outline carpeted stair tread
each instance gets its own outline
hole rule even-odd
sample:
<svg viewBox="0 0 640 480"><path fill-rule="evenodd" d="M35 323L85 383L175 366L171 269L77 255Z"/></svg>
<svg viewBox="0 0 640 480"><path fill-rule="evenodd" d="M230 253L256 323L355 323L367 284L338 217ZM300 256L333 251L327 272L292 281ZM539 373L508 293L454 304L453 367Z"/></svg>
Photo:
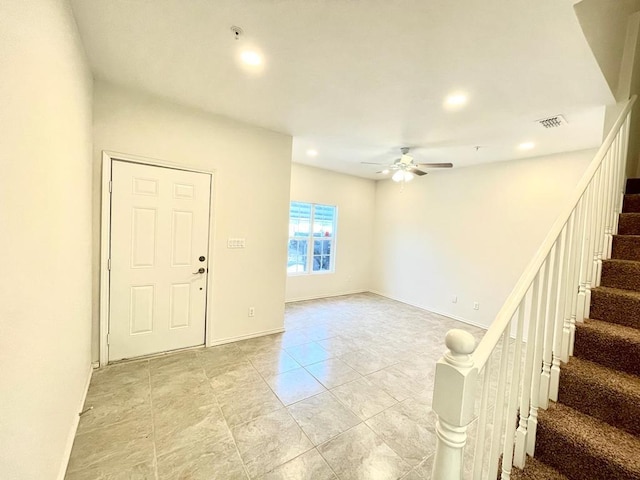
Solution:
<svg viewBox="0 0 640 480"><path fill-rule="evenodd" d="M590 318L640 329L640 292L622 289L606 287L597 287L591 291L591 304L589 316Z"/></svg>
<svg viewBox="0 0 640 480"><path fill-rule="evenodd" d="M611 480L640 480L640 439L630 434L564 405L552 403L547 411L539 410L535 456L538 460L551 466L570 479Z"/></svg>
<svg viewBox="0 0 640 480"><path fill-rule="evenodd" d="M625 194L624 197L622 213L640 212L640 194Z"/></svg>
<svg viewBox="0 0 640 480"><path fill-rule="evenodd" d="M619 217L618 234L623 235L640 235L640 213L621 213Z"/></svg>
<svg viewBox="0 0 640 480"><path fill-rule="evenodd" d="M632 290L640 292L640 261L614 259L609 260L604 260L602 266L601 286L621 289Z"/></svg>
<svg viewBox="0 0 640 480"><path fill-rule="evenodd" d="M640 436L640 377L623 373L574 356L561 370L559 394L559 402L574 409L597 418L615 427L620 428L632 434Z"/></svg>
<svg viewBox="0 0 640 480"><path fill-rule="evenodd" d="M513 467L511 473L511 480L569 480L567 477L551 467L539 461L535 458L527 456L524 470Z"/></svg>
<svg viewBox="0 0 640 480"><path fill-rule="evenodd" d="M640 330L626 326L597 320L588 319L583 322L577 324L575 336L574 356L591 361L612 369L622 371L633 375L640 376Z"/></svg>
<svg viewBox="0 0 640 480"><path fill-rule="evenodd" d="M635 260L640 262L640 235L614 235L613 237L612 258L617 259Z"/></svg>
<svg viewBox="0 0 640 480"><path fill-rule="evenodd" d="M626 186L625 191L626 194L640 194L640 178L628 178L626 182Z"/></svg>

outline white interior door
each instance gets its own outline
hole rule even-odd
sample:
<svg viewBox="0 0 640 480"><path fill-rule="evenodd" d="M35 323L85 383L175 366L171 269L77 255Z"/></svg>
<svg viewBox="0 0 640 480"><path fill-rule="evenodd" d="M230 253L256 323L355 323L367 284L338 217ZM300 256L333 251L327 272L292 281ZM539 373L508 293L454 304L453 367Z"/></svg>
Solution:
<svg viewBox="0 0 640 480"><path fill-rule="evenodd" d="M204 344L208 266L209 214L211 191L211 175L207 174L120 161L112 161L110 306L109 319L109 361L111 361Z"/></svg>

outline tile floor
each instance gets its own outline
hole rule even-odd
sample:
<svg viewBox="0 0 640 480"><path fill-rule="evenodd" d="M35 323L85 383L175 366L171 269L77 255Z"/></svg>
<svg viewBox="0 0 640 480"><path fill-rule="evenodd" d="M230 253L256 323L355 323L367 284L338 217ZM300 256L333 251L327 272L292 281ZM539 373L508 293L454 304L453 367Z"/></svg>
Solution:
<svg viewBox="0 0 640 480"><path fill-rule="evenodd" d="M68 480L119 479L270 479L377 479L429 479L435 444L435 421L431 406L435 362L444 351L443 337L450 328L462 328L481 338L483 330L372 294L358 294L286 305L285 333L204 349L193 350L150 359L117 364L94 372L85 407L92 409L82 415L66 476Z"/></svg>

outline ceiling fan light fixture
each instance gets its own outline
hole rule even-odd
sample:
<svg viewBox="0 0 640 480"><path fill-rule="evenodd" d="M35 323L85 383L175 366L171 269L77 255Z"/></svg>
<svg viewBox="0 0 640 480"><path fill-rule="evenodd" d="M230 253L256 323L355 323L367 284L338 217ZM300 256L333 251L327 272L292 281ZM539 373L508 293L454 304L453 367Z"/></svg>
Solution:
<svg viewBox="0 0 640 480"><path fill-rule="evenodd" d="M407 182L411 181L414 177L414 174L408 171L404 170L398 170L393 174L392 179L393 181L398 182Z"/></svg>
<svg viewBox="0 0 640 480"><path fill-rule="evenodd" d="M403 181L404 177L404 171L400 170L399 170L395 172L392 177L392 180L396 182L400 182Z"/></svg>

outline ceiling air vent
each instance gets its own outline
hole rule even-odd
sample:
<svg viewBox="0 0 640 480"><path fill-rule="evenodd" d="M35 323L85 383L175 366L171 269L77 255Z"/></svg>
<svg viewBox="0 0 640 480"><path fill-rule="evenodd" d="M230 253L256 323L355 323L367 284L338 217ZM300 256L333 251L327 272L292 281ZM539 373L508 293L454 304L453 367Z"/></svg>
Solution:
<svg viewBox="0 0 640 480"><path fill-rule="evenodd" d="M553 128L559 127L567 124L568 123L565 118L561 115L554 116L535 121L543 127L548 129Z"/></svg>

